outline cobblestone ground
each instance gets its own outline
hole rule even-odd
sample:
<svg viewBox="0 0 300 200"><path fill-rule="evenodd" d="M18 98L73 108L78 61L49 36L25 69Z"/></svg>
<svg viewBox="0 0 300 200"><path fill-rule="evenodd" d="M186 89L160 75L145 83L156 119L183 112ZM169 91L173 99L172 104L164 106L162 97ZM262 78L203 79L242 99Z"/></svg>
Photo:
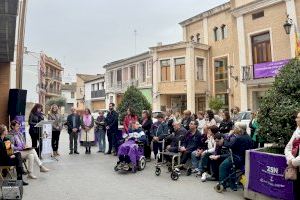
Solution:
<svg viewBox="0 0 300 200"><path fill-rule="evenodd" d="M187 177L183 174L178 181L171 181L169 172L163 167L161 176L156 177L154 173L154 162L148 163L145 170L134 174L122 174L114 172L113 168L117 160L115 156L106 156L102 154L96 153L97 148L93 147L91 155L85 155L82 146L80 149L80 155L69 155L68 144L68 135L64 131L61 136L60 147L60 151L61 155L58 162L47 163L46 166L52 170L46 174L36 173L38 180L28 180L30 185L24 188L24 200L84 200L105 199L109 200L114 199L126 199L130 200L135 199L164 199L177 200L186 199L190 200L203 199L207 200L228 199L232 200L239 199L243 199L242 191L234 192L226 192L222 194L216 193L213 189L215 182L202 183L199 178L193 176Z"/></svg>

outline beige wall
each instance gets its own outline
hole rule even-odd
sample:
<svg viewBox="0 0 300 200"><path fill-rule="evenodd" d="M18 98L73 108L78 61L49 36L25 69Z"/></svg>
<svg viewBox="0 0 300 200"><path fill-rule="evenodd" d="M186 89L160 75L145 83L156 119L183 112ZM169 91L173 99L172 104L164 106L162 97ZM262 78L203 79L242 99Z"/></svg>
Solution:
<svg viewBox="0 0 300 200"><path fill-rule="evenodd" d="M105 100L100 100L98 101L93 101L92 104L92 110L106 109L105 108Z"/></svg>
<svg viewBox="0 0 300 200"><path fill-rule="evenodd" d="M283 25L286 19L286 3L282 2L271 7L264 9L264 17L252 20L252 14L249 14L244 17L245 32L245 36L247 63L252 65L251 39L251 35L253 35L267 31L270 31L271 39L272 53L273 61L283 60L291 57L290 44L289 35L286 34Z"/></svg>
<svg viewBox="0 0 300 200"><path fill-rule="evenodd" d="M7 116L8 110L8 100L9 96L10 80L10 63L0 63L0 89L1 93L0 98L0 124L3 124L8 125L8 114Z"/></svg>
<svg viewBox="0 0 300 200"><path fill-rule="evenodd" d="M295 1L295 5L297 18L298 25L300 24L299 21L300 23L300 0L293 0ZM298 31L299 31L299 27L298 27Z"/></svg>
<svg viewBox="0 0 300 200"><path fill-rule="evenodd" d="M186 41L190 41L191 36L194 36L194 41L198 41L196 39L196 37L199 32L201 40L199 41L203 42L203 37L204 33L203 28L203 21L196 21L198 22L193 23L186 27L187 32L186 37Z"/></svg>
<svg viewBox="0 0 300 200"><path fill-rule="evenodd" d="M164 59L178 57L185 56L186 52L186 49L184 48L181 49L169 50L158 52L158 58L159 60Z"/></svg>
<svg viewBox="0 0 300 200"><path fill-rule="evenodd" d="M186 92L186 81L175 81L173 82L162 82L158 84L158 88L160 93L163 94L181 94Z"/></svg>
<svg viewBox="0 0 300 200"><path fill-rule="evenodd" d="M76 81L77 85L76 92L76 99L82 99L84 94L84 82L81 78L77 76ZM85 107L81 100L77 100L78 107L77 105L74 106L76 106L78 110L83 110Z"/></svg>
<svg viewBox="0 0 300 200"><path fill-rule="evenodd" d="M232 4L233 2L234 7L239 7L247 4L256 0L231 0Z"/></svg>

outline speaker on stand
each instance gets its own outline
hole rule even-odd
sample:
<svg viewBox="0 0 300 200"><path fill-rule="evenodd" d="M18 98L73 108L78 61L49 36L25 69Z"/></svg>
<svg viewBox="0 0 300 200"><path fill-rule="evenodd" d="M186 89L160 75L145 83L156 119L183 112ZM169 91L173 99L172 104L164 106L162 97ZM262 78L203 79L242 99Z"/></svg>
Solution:
<svg viewBox="0 0 300 200"><path fill-rule="evenodd" d="M10 89L9 94L8 112L9 116L9 122L16 119L17 118L19 118L19 120L17 119L21 123L22 127L24 122L25 123L25 116L26 104L27 90L15 89ZM20 121L20 119L21 117L24 121Z"/></svg>

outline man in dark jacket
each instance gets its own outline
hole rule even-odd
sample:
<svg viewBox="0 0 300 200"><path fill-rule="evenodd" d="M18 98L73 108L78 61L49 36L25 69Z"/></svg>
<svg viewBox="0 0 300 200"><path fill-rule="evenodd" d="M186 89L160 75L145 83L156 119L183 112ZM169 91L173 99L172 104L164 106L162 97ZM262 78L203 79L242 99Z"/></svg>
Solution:
<svg viewBox="0 0 300 200"><path fill-rule="evenodd" d="M154 138L153 139L153 150L155 157L156 158L158 151L162 152L162 145L161 141L169 134L168 131L168 127L166 123L165 124L164 115L161 113L160 112L157 116L157 120L159 120L153 124L150 131L150 137Z"/></svg>
<svg viewBox="0 0 300 200"><path fill-rule="evenodd" d="M197 128L198 126L198 121L194 120L192 120L189 125L189 130L186 135L183 143L179 150L182 154L181 159L181 164L185 164L191 157L191 153L197 149L202 143L201 137L202 137L200 133Z"/></svg>
<svg viewBox="0 0 300 200"><path fill-rule="evenodd" d="M172 134L166 137L166 140L169 141L169 145L166 148L167 151L177 153L179 149L179 145L178 147L179 141L183 142L183 138L184 140L186 133L187 135L187 130L183 127L182 127L180 122L177 121L173 123L174 131L175 131L174 134Z"/></svg>
<svg viewBox="0 0 300 200"><path fill-rule="evenodd" d="M75 108L71 108L71 113L67 118L67 124L68 128L69 140L70 155L74 153L75 154L79 154L78 150L77 152L78 142L78 136L80 129L80 123L81 125L80 117L77 113Z"/></svg>
<svg viewBox="0 0 300 200"><path fill-rule="evenodd" d="M114 103L110 103L109 106L109 111L107 115L105 120L106 126L107 134L109 145L109 149L107 153L107 154L111 154L112 148L114 146L115 154L116 155L118 151L118 113L114 110L115 105Z"/></svg>
<svg viewBox="0 0 300 200"><path fill-rule="evenodd" d="M237 169L238 169L242 168L245 164L245 157L246 151L253 148L253 143L251 137L246 133L247 125L244 123L239 122L235 124L235 129L239 129L241 134L237 136L235 140L230 143L226 145L225 143L225 147L226 146L232 150L233 157L234 163ZM220 166L219 173L219 180L222 181L232 173L232 165L233 165L232 161L230 157L227 157L222 163ZM230 184L230 186L232 190L236 190L237 189L233 179ZM226 189L226 185L222 185L225 187Z"/></svg>

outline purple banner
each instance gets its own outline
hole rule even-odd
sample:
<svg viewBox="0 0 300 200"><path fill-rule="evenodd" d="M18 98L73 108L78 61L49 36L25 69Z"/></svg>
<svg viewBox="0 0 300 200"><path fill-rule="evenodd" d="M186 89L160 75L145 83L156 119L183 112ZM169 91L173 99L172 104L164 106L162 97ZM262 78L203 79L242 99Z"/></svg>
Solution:
<svg viewBox="0 0 300 200"><path fill-rule="evenodd" d="M287 166L285 157L282 155L267 154L265 153L254 151L250 151L250 164L249 185L249 189L273 198L287 200L294 200L293 191L293 181L286 181L284 178L284 171Z"/></svg>
<svg viewBox="0 0 300 200"><path fill-rule="evenodd" d="M275 77L280 69L284 66L289 62L288 58L287 60L283 60L274 62L270 62L255 64L254 67L254 78L260 78Z"/></svg>

